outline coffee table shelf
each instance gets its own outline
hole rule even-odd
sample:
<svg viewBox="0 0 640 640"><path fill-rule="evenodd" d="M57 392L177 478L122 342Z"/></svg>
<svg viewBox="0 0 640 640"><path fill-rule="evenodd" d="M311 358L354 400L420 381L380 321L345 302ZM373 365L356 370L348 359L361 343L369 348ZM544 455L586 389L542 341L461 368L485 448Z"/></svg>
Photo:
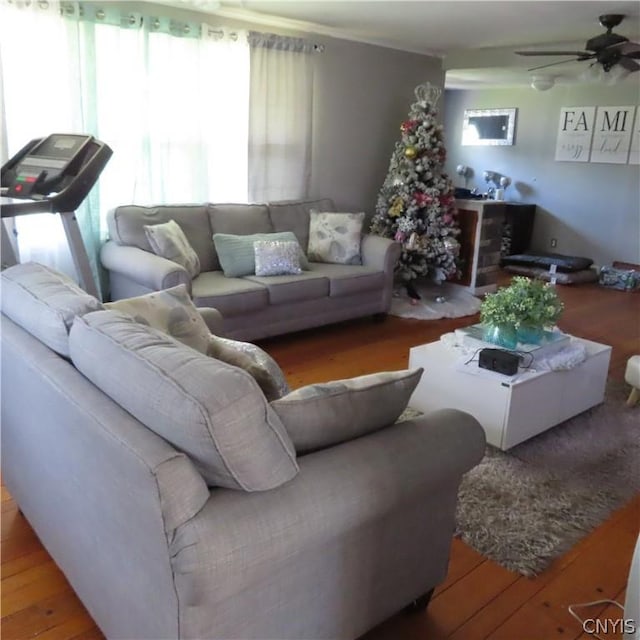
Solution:
<svg viewBox="0 0 640 640"><path fill-rule="evenodd" d="M469 358L456 349L440 341L415 347L410 350L409 367L424 367L424 373L409 402L409 406L424 412L445 408L456 408L470 413L482 424L489 443L504 451L602 402L604 394L611 353L611 346L577 338L571 339L585 346L587 357L582 363L569 370L537 371L526 371L510 377L477 368L477 360L464 364Z"/></svg>

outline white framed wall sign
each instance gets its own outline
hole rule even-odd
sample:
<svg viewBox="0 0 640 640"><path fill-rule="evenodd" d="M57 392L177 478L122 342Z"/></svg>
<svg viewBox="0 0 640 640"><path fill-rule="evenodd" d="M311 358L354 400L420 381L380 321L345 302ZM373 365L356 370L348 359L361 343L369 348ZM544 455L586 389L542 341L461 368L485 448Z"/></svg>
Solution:
<svg viewBox="0 0 640 640"><path fill-rule="evenodd" d="M632 128L629 157L628 164L640 165L640 105L636 109L634 124Z"/></svg>
<svg viewBox="0 0 640 640"><path fill-rule="evenodd" d="M621 106L619 107L598 107L597 109L590 161L592 162L626 164L628 160L635 106Z"/></svg>
<svg viewBox="0 0 640 640"><path fill-rule="evenodd" d="M596 107L567 107L561 108L558 129L555 157L555 161L588 162L593 132Z"/></svg>

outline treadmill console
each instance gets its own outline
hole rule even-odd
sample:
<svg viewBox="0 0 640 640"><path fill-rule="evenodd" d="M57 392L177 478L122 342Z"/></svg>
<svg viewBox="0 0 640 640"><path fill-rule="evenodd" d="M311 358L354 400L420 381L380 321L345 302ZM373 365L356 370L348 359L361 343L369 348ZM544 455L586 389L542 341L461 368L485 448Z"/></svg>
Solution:
<svg viewBox="0 0 640 640"><path fill-rule="evenodd" d="M75 210L88 194L112 154L111 148L89 135L69 134L52 134L44 138L32 140L2 167L1 180L4 195L10 198L18 199L47 200L49 205L46 210L59 212ZM4 215L15 215L23 212L7 213Z"/></svg>

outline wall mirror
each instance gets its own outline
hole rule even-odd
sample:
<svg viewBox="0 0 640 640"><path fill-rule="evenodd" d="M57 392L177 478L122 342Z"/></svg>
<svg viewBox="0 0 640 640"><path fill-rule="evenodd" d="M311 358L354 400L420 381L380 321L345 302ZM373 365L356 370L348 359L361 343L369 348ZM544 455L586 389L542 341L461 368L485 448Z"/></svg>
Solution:
<svg viewBox="0 0 640 640"><path fill-rule="evenodd" d="M516 108L503 109L465 110L462 134L462 145L468 146L477 145L513 145L516 115Z"/></svg>

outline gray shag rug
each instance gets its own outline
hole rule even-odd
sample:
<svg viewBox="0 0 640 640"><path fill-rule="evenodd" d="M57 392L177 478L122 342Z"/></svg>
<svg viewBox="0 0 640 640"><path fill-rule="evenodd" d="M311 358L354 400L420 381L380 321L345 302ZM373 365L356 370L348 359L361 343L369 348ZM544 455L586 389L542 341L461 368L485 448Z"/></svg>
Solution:
<svg viewBox="0 0 640 640"><path fill-rule="evenodd" d="M456 535L481 554L508 569L526 576L537 575L607 518L616 509L624 505L640 491L640 406L629 408L625 403L629 387L610 380L607 385L605 402L505 452L488 446L484 459L464 476L459 491Z"/></svg>

